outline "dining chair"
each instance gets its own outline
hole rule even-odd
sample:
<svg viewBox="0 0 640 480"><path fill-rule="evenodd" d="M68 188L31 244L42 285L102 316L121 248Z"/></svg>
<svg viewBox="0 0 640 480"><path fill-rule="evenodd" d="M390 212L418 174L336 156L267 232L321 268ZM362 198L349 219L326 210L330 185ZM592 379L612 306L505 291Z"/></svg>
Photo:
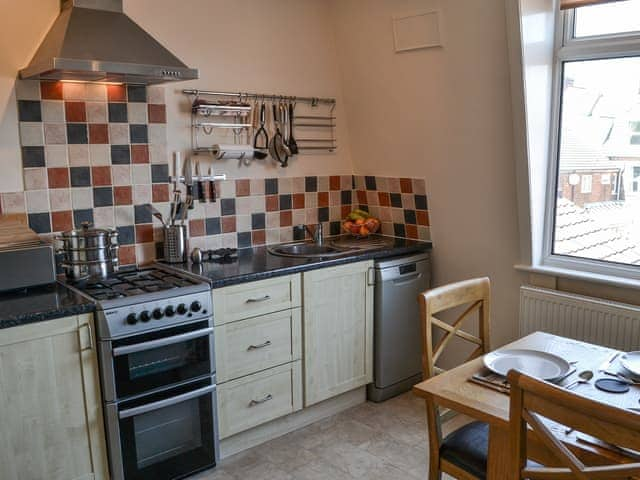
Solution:
<svg viewBox="0 0 640 480"><path fill-rule="evenodd" d="M489 339L490 329L490 279L485 277L453 283L426 291L419 295L423 336L423 375L425 380L445 371L436 365L446 348L454 338L458 338L475 346L467 361L471 360L490 351ZM451 416L449 412L442 412L433 399L426 399L429 445L429 480L439 480L443 472L462 480L474 480L486 478L489 428L486 423L477 421L469 423L452 432L443 439L441 425ZM463 307L463 311L451 324L435 317L436 314L456 308ZM478 335L472 334L462 329L464 323L476 310L478 314ZM434 328L443 331L443 335L434 347Z"/></svg>
<svg viewBox="0 0 640 480"><path fill-rule="evenodd" d="M628 463L609 465L586 466L570 449L553 434L545 419L554 421L617 447L640 451L640 415L632 412L583 397L557 386L512 370L508 375L510 386L510 459L512 463L511 478L534 480L558 479L589 480L601 479L622 480L640 475L640 463ZM534 434L554 461L555 466L527 465L527 433L530 428L529 435Z"/></svg>

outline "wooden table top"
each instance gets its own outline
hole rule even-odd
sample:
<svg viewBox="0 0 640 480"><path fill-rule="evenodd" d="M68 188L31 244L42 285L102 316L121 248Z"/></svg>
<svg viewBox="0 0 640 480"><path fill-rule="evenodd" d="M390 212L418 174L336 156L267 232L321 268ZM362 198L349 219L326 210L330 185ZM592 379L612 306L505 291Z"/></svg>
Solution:
<svg viewBox="0 0 640 480"><path fill-rule="evenodd" d="M416 395L424 397L432 396L438 404L494 425L507 428L509 420L509 396L469 381L473 374L483 371L484 367L482 358L477 358L416 385L412 388ZM613 378L597 370L616 350L541 332L535 332L503 347L539 350L557 355L570 362L575 362L576 372L559 384L564 386L576 379L579 372L591 369L594 373L594 377L590 384L577 386L573 392L604 403L622 408L640 407L640 387L631 386L630 391L624 394L612 394L600 391L594 385L595 380L605 377ZM613 371L618 364L614 362Z"/></svg>

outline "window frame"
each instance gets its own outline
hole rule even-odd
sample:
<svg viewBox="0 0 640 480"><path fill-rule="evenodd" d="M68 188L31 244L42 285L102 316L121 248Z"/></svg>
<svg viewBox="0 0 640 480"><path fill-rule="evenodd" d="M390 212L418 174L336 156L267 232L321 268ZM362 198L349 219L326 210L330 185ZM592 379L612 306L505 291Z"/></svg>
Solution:
<svg viewBox="0 0 640 480"><path fill-rule="evenodd" d="M574 38L575 9L561 11L556 20L552 88L550 143L544 218L541 266L604 276L636 280L640 280L640 266L591 259L553 253L555 230L556 200L559 177L559 161L562 100L562 83L565 62L635 57L640 57L640 32L634 32Z"/></svg>

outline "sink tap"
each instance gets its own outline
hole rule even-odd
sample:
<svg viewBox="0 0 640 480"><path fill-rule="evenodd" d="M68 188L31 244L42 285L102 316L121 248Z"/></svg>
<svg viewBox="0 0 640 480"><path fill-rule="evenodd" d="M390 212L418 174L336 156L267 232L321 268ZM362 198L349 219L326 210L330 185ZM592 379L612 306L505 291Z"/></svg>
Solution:
<svg viewBox="0 0 640 480"><path fill-rule="evenodd" d="M323 245L323 224L321 223L317 223L313 231L311 231L308 225L303 225L305 230L307 231L312 238L314 243L318 245Z"/></svg>

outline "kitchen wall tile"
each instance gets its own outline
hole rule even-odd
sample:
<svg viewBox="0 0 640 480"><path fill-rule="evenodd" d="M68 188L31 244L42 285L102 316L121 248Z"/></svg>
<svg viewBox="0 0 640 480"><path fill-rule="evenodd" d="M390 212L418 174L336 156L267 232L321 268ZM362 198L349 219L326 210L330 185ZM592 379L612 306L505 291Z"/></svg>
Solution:
<svg viewBox="0 0 640 480"><path fill-rule="evenodd" d="M214 203L208 203L204 205L205 217L217 217L221 216L221 213L220 202L218 201Z"/></svg>
<svg viewBox="0 0 640 480"><path fill-rule="evenodd" d="M140 205L134 205L134 224L141 224L152 223L152 216L151 212L146 204Z"/></svg>
<svg viewBox="0 0 640 480"><path fill-rule="evenodd" d="M49 190L49 197L50 207L52 211L58 211L71 210L72 206L71 199L71 190L67 188L65 189L57 189Z"/></svg>
<svg viewBox="0 0 640 480"><path fill-rule="evenodd" d="M317 206L320 207L328 207L329 205L329 192L323 191L319 191L317 195Z"/></svg>
<svg viewBox="0 0 640 480"><path fill-rule="evenodd" d="M51 233L51 220L49 212L45 212L41 213L28 213L28 226L38 234Z"/></svg>
<svg viewBox="0 0 640 480"><path fill-rule="evenodd" d="M151 183L151 173L149 165L132 165L132 173L133 183L136 185L145 185Z"/></svg>
<svg viewBox="0 0 640 480"><path fill-rule="evenodd" d="M336 206L341 204L341 192L337 190L333 190L329 192L329 206Z"/></svg>
<svg viewBox="0 0 640 480"><path fill-rule="evenodd" d="M103 124L108 123L109 120L107 108L107 104L103 102L86 102L86 111L87 121L90 123L94 123Z"/></svg>
<svg viewBox="0 0 640 480"><path fill-rule="evenodd" d="M89 167L71 167L70 170L71 187L87 187L91 185L91 175Z"/></svg>
<svg viewBox="0 0 640 480"><path fill-rule="evenodd" d="M265 186L265 194L268 195L274 195L279 193L278 187L279 189L279 187L277 178L268 178L264 180Z"/></svg>
<svg viewBox="0 0 640 480"><path fill-rule="evenodd" d="M237 235L237 248L246 248L251 246L251 232L238 232Z"/></svg>
<svg viewBox="0 0 640 480"><path fill-rule="evenodd" d="M154 243L147 243L143 244L136 244L136 257L138 265L146 265L151 263L155 261L156 255L156 247Z"/></svg>
<svg viewBox="0 0 640 480"><path fill-rule="evenodd" d="M108 119L110 123L128 123L128 111L126 103L117 103L110 102L108 105Z"/></svg>
<svg viewBox="0 0 640 480"><path fill-rule="evenodd" d="M51 100L63 100L63 82L56 82L42 81L40 85L41 93L41 98Z"/></svg>
<svg viewBox="0 0 640 480"><path fill-rule="evenodd" d="M397 193L390 193L390 202L392 207L397 208L401 208L402 206L402 199L401 194Z"/></svg>
<svg viewBox="0 0 640 480"><path fill-rule="evenodd" d="M26 208L27 213L39 213L48 212L50 209L49 201L48 190L33 190L29 191L24 191Z"/></svg>
<svg viewBox="0 0 640 480"><path fill-rule="evenodd" d="M291 242L293 239L293 231L289 228L285 229L281 229L280 232L280 242Z"/></svg>
<svg viewBox="0 0 640 480"><path fill-rule="evenodd" d="M107 98L109 102L126 102L127 100L126 94L127 90L125 85L107 85Z"/></svg>
<svg viewBox="0 0 640 480"><path fill-rule="evenodd" d="M380 193L376 191L372 191L368 190L367 192L366 190L366 204L369 205L378 205L379 203L379 198L378 193Z"/></svg>
<svg viewBox="0 0 640 480"><path fill-rule="evenodd" d="M131 265L136 265L136 254L134 245L130 245L128 246L120 247L119 252L119 259L120 265L124 266Z"/></svg>
<svg viewBox="0 0 640 480"><path fill-rule="evenodd" d="M376 185L376 189L380 192L388 192L389 190L389 185L388 178L386 177L375 177Z"/></svg>
<svg viewBox="0 0 640 480"><path fill-rule="evenodd" d="M246 197L240 197L235 199L235 213L238 215L247 215L251 213L251 202L250 198Z"/></svg>
<svg viewBox="0 0 640 480"><path fill-rule="evenodd" d="M6 214L25 213L26 211L25 196L24 192L14 192L10 193L4 193L0 194L1 202L2 212Z"/></svg>
<svg viewBox="0 0 640 480"><path fill-rule="evenodd" d="M310 193L305 193L305 207L309 208L310 207L317 207L318 199L318 194L314 192L308 192Z"/></svg>
<svg viewBox="0 0 640 480"><path fill-rule="evenodd" d="M401 189L400 184L400 180L397 178L388 178L387 182L388 184L388 188L390 193L400 193Z"/></svg>
<svg viewBox="0 0 640 480"><path fill-rule="evenodd" d="M127 101L131 103L132 102L147 102L147 87L143 85L127 85Z"/></svg>
<svg viewBox="0 0 640 480"><path fill-rule="evenodd" d="M133 196L134 204L138 205L141 204L147 204L152 202L151 185L133 185Z"/></svg>
<svg viewBox="0 0 640 480"><path fill-rule="evenodd" d="M290 194L280 194L279 197L279 209L282 210L288 210L292 209L292 195Z"/></svg>
<svg viewBox="0 0 640 480"><path fill-rule="evenodd" d="M146 164L150 163L149 152L148 145L144 144L137 144L135 145L131 145L130 150L131 148L131 162L134 164Z"/></svg>
<svg viewBox="0 0 640 480"><path fill-rule="evenodd" d="M124 185L129 186L132 184L131 166L127 165L114 165L111 167L112 175L112 181L113 185L124 186Z"/></svg>
<svg viewBox="0 0 640 480"><path fill-rule="evenodd" d="M44 145L44 137L43 124L39 122L20 122L19 126L20 140L22 146L40 146Z"/></svg>
<svg viewBox="0 0 640 480"><path fill-rule="evenodd" d="M404 208L415 209L415 198L413 194L402 193L401 196L402 201L402 205Z"/></svg>
<svg viewBox="0 0 640 480"><path fill-rule="evenodd" d="M117 206L114 208L115 214L116 226L126 226L134 224L134 206Z"/></svg>
<svg viewBox="0 0 640 480"><path fill-rule="evenodd" d="M235 217L227 217L221 221L220 217L215 217L211 218L206 218L204 221L205 231L206 235L216 235L222 233L223 230L222 225L222 221L226 221L226 232L230 232L235 231ZM231 222L234 225L230 225Z"/></svg>
<svg viewBox="0 0 640 480"><path fill-rule="evenodd" d="M93 199L94 207L106 207L114 205L113 192L113 187L95 187L93 190Z"/></svg>
<svg viewBox="0 0 640 480"><path fill-rule="evenodd" d="M44 140L47 145L60 145L67 144L67 130L65 124L57 123L45 123L43 129L44 127Z"/></svg>
<svg viewBox="0 0 640 480"><path fill-rule="evenodd" d="M407 224L406 226L405 224L405 229L407 238L414 239L418 239L418 230L416 225L414 224Z"/></svg>
<svg viewBox="0 0 640 480"><path fill-rule="evenodd" d="M418 238L421 240L426 241L431 240L430 229L429 227L419 226L418 227Z"/></svg>
<svg viewBox="0 0 640 480"><path fill-rule="evenodd" d="M318 222L318 209L316 208L307 208L305 212L305 221L302 223L309 224L317 224Z"/></svg>
<svg viewBox="0 0 640 480"><path fill-rule="evenodd" d="M89 154L90 164L93 166L111 166L111 153L110 146L105 144L90 144L89 147Z"/></svg>
<svg viewBox="0 0 640 480"><path fill-rule="evenodd" d="M48 168L48 188L53 189L58 189L62 188L66 189L70 187L70 175L69 168L63 167L57 168Z"/></svg>
<svg viewBox="0 0 640 480"><path fill-rule="evenodd" d="M427 211L423 210L417 210L416 212L416 216L417 224L421 226L429 226L429 215Z"/></svg>
<svg viewBox="0 0 640 480"><path fill-rule="evenodd" d="M315 176L306 176L304 180L305 182L305 192L317 192L318 188L318 178Z"/></svg>
<svg viewBox="0 0 640 480"><path fill-rule="evenodd" d="M115 228L115 219L114 208L110 206L94 208L93 212L94 216L94 224L96 228L108 228L110 229Z"/></svg>
<svg viewBox="0 0 640 480"><path fill-rule="evenodd" d="M166 110L166 106L163 104L151 104L151 103L147 105L148 109L148 123L158 123L163 124L167 123Z"/></svg>
<svg viewBox="0 0 640 480"><path fill-rule="evenodd" d="M71 188L71 194L72 204L73 210L80 210L89 209L93 207L93 193L91 188Z"/></svg>
<svg viewBox="0 0 640 480"><path fill-rule="evenodd" d="M324 192L329 190L329 177L327 176L318 176L317 179L317 188L318 192Z"/></svg>
<svg viewBox="0 0 640 480"><path fill-rule="evenodd" d="M415 208L421 210L427 210L428 208L427 198L426 195L414 195L414 200Z"/></svg>
<svg viewBox="0 0 640 480"><path fill-rule="evenodd" d="M148 86L147 89L147 102L150 104L165 104L165 86Z"/></svg>
<svg viewBox="0 0 640 480"><path fill-rule="evenodd" d="M413 190L413 194L414 193L418 195L425 195L426 193L426 189L425 180L423 179L412 179Z"/></svg>
<svg viewBox="0 0 640 480"><path fill-rule="evenodd" d="M267 229L266 232L266 243L268 244L272 244L279 243L280 241L280 230L277 228L273 229Z"/></svg>
<svg viewBox="0 0 640 480"><path fill-rule="evenodd" d="M236 224L236 230L240 232L245 232L251 230L251 215L239 214L235 216Z"/></svg>
<svg viewBox="0 0 640 480"><path fill-rule="evenodd" d="M292 196L292 208L295 209L304 209L305 207L305 197L304 193L294 193Z"/></svg>
<svg viewBox="0 0 640 480"><path fill-rule="evenodd" d="M114 187L114 205L133 205L133 199L132 188L129 184L125 186L118 186Z"/></svg>
<svg viewBox="0 0 640 480"><path fill-rule="evenodd" d="M265 245L266 241L266 234L265 230L255 230L251 232L251 240L252 246L258 246Z"/></svg>
<svg viewBox="0 0 640 480"><path fill-rule="evenodd" d="M43 100L41 103L42 109L42 121L46 123L64 123L65 119L64 102L60 101Z"/></svg>
<svg viewBox="0 0 640 480"><path fill-rule="evenodd" d="M222 232L224 233L228 233L235 232L236 230L236 219L235 215L233 215L229 216L221 217L221 222Z"/></svg>
<svg viewBox="0 0 640 480"><path fill-rule="evenodd" d="M68 231L73 229L73 218L72 211L68 210L63 211L57 211L51 212L51 228L53 232L63 232Z"/></svg>
<svg viewBox="0 0 640 480"><path fill-rule="evenodd" d="M86 85L86 100L96 101L104 103L107 101L107 86L104 84L94 83L90 83Z"/></svg>
<svg viewBox="0 0 640 480"><path fill-rule="evenodd" d="M40 100L40 85L39 81L35 80L19 80L15 82L16 95L17 100Z"/></svg>
<svg viewBox="0 0 640 480"><path fill-rule="evenodd" d="M129 103L127 107L128 109L128 121L133 124L145 124L148 122L147 113L147 107L146 103Z"/></svg>
<svg viewBox="0 0 640 480"><path fill-rule="evenodd" d="M149 139L148 126L145 124L129 124L130 143L135 144L145 144L150 143ZM158 141L153 143L159 143Z"/></svg>
<svg viewBox="0 0 640 480"><path fill-rule="evenodd" d="M67 142L70 144L88 144L88 133L87 124L83 123L66 123L67 131Z"/></svg>
<svg viewBox="0 0 640 480"><path fill-rule="evenodd" d="M150 224L142 224L140 225L135 225L135 235L136 243L148 243L154 241L153 230L153 226Z"/></svg>
<svg viewBox="0 0 640 480"><path fill-rule="evenodd" d="M233 198L224 198L220 200L221 204L221 215L224 216L235 215L236 213L236 200Z"/></svg>
<svg viewBox="0 0 640 480"><path fill-rule="evenodd" d="M41 104L39 100L18 100L18 117L19 121L24 122L42 122L42 115Z"/></svg>
<svg viewBox="0 0 640 480"><path fill-rule="evenodd" d="M166 164L168 161L168 155L167 148L165 144L161 144L159 145L148 145L150 160L152 164Z"/></svg>
<svg viewBox="0 0 640 480"><path fill-rule="evenodd" d="M43 146L32 146L30 147L22 147L22 154L23 168L28 168L45 167L45 150Z"/></svg>
<svg viewBox="0 0 640 480"><path fill-rule="evenodd" d="M278 179L278 190L280 194L287 194L290 196L293 192L293 183L291 178L284 177Z"/></svg>
<svg viewBox="0 0 640 480"><path fill-rule="evenodd" d="M293 177L292 180L292 193L296 194L299 193L304 193L305 191L305 178L303 177Z"/></svg>
<svg viewBox="0 0 640 480"><path fill-rule="evenodd" d="M399 179L400 185L400 189L401 193L413 193L413 184L412 179L408 178L401 178Z"/></svg>
<svg viewBox="0 0 640 480"><path fill-rule="evenodd" d="M340 176L330 176L329 179L329 190L333 191L338 190L340 190L341 183Z"/></svg>
<svg viewBox="0 0 640 480"><path fill-rule="evenodd" d="M165 202L169 202L170 197L169 192L169 184L152 184L152 201L155 205L155 203Z"/></svg>
<svg viewBox="0 0 640 480"><path fill-rule="evenodd" d="M25 190L43 190L48 187L47 176L47 168L29 168L23 170L24 176L24 180Z"/></svg>
<svg viewBox="0 0 640 480"><path fill-rule="evenodd" d="M87 96L87 83L65 82L61 82L62 86L63 96L65 100L86 100Z"/></svg>
<svg viewBox="0 0 640 480"><path fill-rule="evenodd" d="M250 183L250 179L239 179L235 181L235 196L238 197L248 196L251 194Z"/></svg>
<svg viewBox="0 0 640 480"><path fill-rule="evenodd" d="M64 104L65 116L66 122L87 122L85 102L71 101L65 101Z"/></svg>
<svg viewBox="0 0 640 480"><path fill-rule="evenodd" d="M166 125L162 124L149 124L147 129L148 133L148 141L143 143L147 143L157 145L165 145L167 142L167 130Z"/></svg>
<svg viewBox="0 0 640 480"><path fill-rule="evenodd" d="M205 235L205 220L199 219L197 220L190 220L188 224L189 226L189 237L200 237ZM193 242L189 242L191 243L190 247L192 247Z"/></svg>
<svg viewBox="0 0 640 480"><path fill-rule="evenodd" d="M66 145L46 145L44 148L45 158L45 162L47 167L64 167L68 166L68 150ZM24 158L24 149L23 151L23 160ZM33 148L39 148L38 146Z"/></svg>
<svg viewBox="0 0 640 480"><path fill-rule="evenodd" d="M130 145L111 145L111 163L114 165L124 165L131 163Z"/></svg>
<svg viewBox="0 0 640 480"><path fill-rule="evenodd" d="M88 124L89 136L89 144L109 144L109 132L107 124L99 124Z"/></svg>

